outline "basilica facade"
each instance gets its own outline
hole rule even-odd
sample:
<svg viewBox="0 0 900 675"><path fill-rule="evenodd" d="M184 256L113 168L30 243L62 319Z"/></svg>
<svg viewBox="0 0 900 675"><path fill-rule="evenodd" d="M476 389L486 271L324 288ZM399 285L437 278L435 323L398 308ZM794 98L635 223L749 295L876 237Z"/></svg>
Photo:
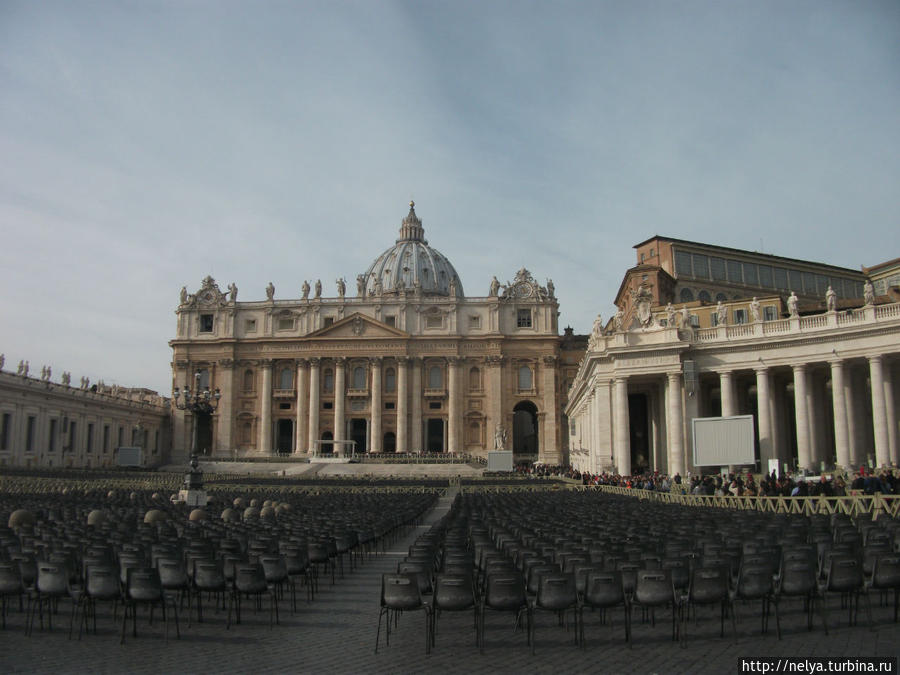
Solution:
<svg viewBox="0 0 900 675"><path fill-rule="evenodd" d="M560 339L557 322L558 305L552 280L542 285L523 267L508 282L484 279L485 295L468 296L452 263L426 241L424 228L412 202L394 244L378 256L348 289L343 279L337 280L335 296L324 297L321 282L302 281L297 298L280 299L270 283L264 299L238 302L235 283L225 291L209 276L193 294L182 288L172 349L173 387L192 386L219 391L218 405L211 413L174 410L172 458L176 461L189 453L194 432L198 451L214 456L311 455L338 453L444 452L482 456L495 449L513 450L516 460L558 463L565 460L565 426L561 421L564 376L559 371L568 363L573 377L580 353L568 354L577 341Z"/></svg>

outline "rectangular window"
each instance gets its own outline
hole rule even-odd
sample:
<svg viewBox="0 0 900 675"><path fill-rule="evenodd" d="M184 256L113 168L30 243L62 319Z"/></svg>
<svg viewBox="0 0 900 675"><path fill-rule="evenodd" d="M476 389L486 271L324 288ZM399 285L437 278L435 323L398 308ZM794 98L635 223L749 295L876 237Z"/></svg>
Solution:
<svg viewBox="0 0 900 675"><path fill-rule="evenodd" d="M8 445L10 432L11 418L11 413L3 413L2 418L2 427L0 427L0 450L8 450Z"/></svg>
<svg viewBox="0 0 900 675"><path fill-rule="evenodd" d="M695 328L699 328L700 324L700 320L698 315L696 314L690 314L690 325Z"/></svg>
<svg viewBox="0 0 900 675"><path fill-rule="evenodd" d="M792 290L796 292L802 292L803 287L802 282L802 276L800 271L792 269L793 270L789 270L789 277L788 290Z"/></svg>
<svg viewBox="0 0 900 675"><path fill-rule="evenodd" d="M758 286L759 284L757 265L753 263L742 263L744 281L745 285Z"/></svg>
<svg viewBox="0 0 900 675"><path fill-rule="evenodd" d="M734 283L743 283L742 269L740 261L731 260L727 260L727 267L728 281Z"/></svg>
<svg viewBox="0 0 900 675"><path fill-rule="evenodd" d="M519 309L517 312L517 328L532 328L532 315L530 309Z"/></svg>
<svg viewBox="0 0 900 675"><path fill-rule="evenodd" d="M385 402L385 409L388 410L394 410L395 408L395 402Z"/></svg>
<svg viewBox="0 0 900 675"><path fill-rule="evenodd" d="M323 327L329 327L333 325L334 323L334 318L332 317L325 317L323 320Z"/></svg>
<svg viewBox="0 0 900 675"><path fill-rule="evenodd" d="M392 315L385 317L385 324L391 327L395 327L396 325L396 316Z"/></svg>
<svg viewBox="0 0 900 675"><path fill-rule="evenodd" d="M718 317L717 313L714 311L709 313L710 319L710 323L711 327L715 327L718 326Z"/></svg>
<svg viewBox="0 0 900 675"><path fill-rule="evenodd" d="M785 290L789 289L788 280L788 273L786 269L782 268L775 268L774 271L775 288Z"/></svg>
<svg viewBox="0 0 900 675"><path fill-rule="evenodd" d="M734 323L738 325L747 323L747 310L743 309L734 309Z"/></svg>
<svg viewBox="0 0 900 675"><path fill-rule="evenodd" d="M692 257L693 262L694 276L699 278L708 279L709 277L709 267L708 258L706 255L698 254L694 254Z"/></svg>
<svg viewBox="0 0 900 675"><path fill-rule="evenodd" d="M102 449L103 453L107 453L109 449L110 433L110 427L107 423L103 428L103 432Z"/></svg>
<svg viewBox="0 0 900 675"><path fill-rule="evenodd" d="M675 269L676 275L692 276L691 255L688 253L676 250L674 255L675 259Z"/></svg>
<svg viewBox="0 0 900 675"><path fill-rule="evenodd" d="M777 317L776 312L776 308L773 306L765 306L763 309L763 315L764 321L774 321Z"/></svg>
<svg viewBox="0 0 900 675"><path fill-rule="evenodd" d="M844 293L843 280L839 278L832 277L829 281L833 289L839 298L847 297Z"/></svg>
<svg viewBox="0 0 900 675"><path fill-rule="evenodd" d="M214 318L212 314L200 314L200 325L199 332L204 333L212 332L213 328Z"/></svg>
<svg viewBox="0 0 900 675"><path fill-rule="evenodd" d="M425 328L441 328L443 324L442 320L442 316L438 314L439 315L430 315L426 316L425 321Z"/></svg>
<svg viewBox="0 0 900 675"><path fill-rule="evenodd" d="M759 282L762 287L769 288L773 288L774 286L773 271L771 267L767 265L758 265L759 275Z"/></svg>
<svg viewBox="0 0 900 675"><path fill-rule="evenodd" d="M477 329L481 327L481 317L477 315L470 315L469 320L469 324L470 328Z"/></svg>
<svg viewBox="0 0 900 675"><path fill-rule="evenodd" d="M257 329L257 323L256 319L247 319L245 322L245 332L250 333L255 333Z"/></svg>
<svg viewBox="0 0 900 675"><path fill-rule="evenodd" d="M92 453L93 449L94 423L88 423L87 427L87 431L86 444L85 449L86 453Z"/></svg>
<svg viewBox="0 0 900 675"><path fill-rule="evenodd" d="M803 272L802 275L803 285L805 293L810 294L816 294L816 285L815 274L808 272Z"/></svg>
<svg viewBox="0 0 900 675"><path fill-rule="evenodd" d="M824 296L827 291L828 285L828 279L823 275L816 275L816 289L818 295Z"/></svg>
<svg viewBox="0 0 900 675"><path fill-rule="evenodd" d="M429 409L434 410L440 410L441 408L441 402L439 401L431 401L433 402L429 402Z"/></svg>
<svg viewBox="0 0 900 675"><path fill-rule="evenodd" d="M56 448L56 441L58 421L57 419L51 419L49 423L49 435L47 449L48 447L48 452L53 452Z"/></svg>
<svg viewBox="0 0 900 675"><path fill-rule="evenodd" d="M284 410L290 410L291 408L291 403L287 402L284 402L279 404L279 409Z"/></svg>
<svg viewBox="0 0 900 675"><path fill-rule="evenodd" d="M710 270L712 279L718 281L722 281L726 280L726 268L724 259L717 257L710 257Z"/></svg>
<svg viewBox="0 0 900 675"><path fill-rule="evenodd" d="M278 318L278 330L293 330L294 326L294 321L292 317L286 318Z"/></svg>
<svg viewBox="0 0 900 675"><path fill-rule="evenodd" d="M323 402L323 409L329 410L333 409L333 402L329 401L325 401L327 402Z"/></svg>
<svg viewBox="0 0 900 675"><path fill-rule="evenodd" d="M25 452L31 452L34 450L34 432L36 420L35 416L28 416L26 422L26 437Z"/></svg>

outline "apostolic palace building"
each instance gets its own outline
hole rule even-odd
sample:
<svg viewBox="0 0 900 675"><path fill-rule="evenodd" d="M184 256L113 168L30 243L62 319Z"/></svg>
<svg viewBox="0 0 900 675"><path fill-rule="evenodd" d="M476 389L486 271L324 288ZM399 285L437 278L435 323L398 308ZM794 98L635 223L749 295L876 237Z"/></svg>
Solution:
<svg viewBox="0 0 900 675"><path fill-rule="evenodd" d="M298 280L293 297L278 297L271 282L259 299L240 301L234 282L224 290L208 275L194 292L182 288L172 346L172 399L141 389L111 388L83 377L77 387L66 372L57 383L46 365L37 378L22 361L14 375L0 354L0 466L96 467L114 464L118 447L138 446L145 466L185 461L192 450L211 457L328 456L367 453L445 452L483 457L495 449L513 450L514 460L566 464L591 472L696 472L692 423L696 418L752 416L756 470L897 465L900 388L900 258L860 270L658 236L636 244L636 265L625 272L612 318L596 317L590 335L559 334L557 297L551 280L541 285L524 266L503 282L485 273L481 294L468 295L452 263L426 241L424 227L411 202L395 242L348 284L341 278L328 286L337 292L325 297L321 280ZM186 406L185 391L209 392L209 406Z"/></svg>

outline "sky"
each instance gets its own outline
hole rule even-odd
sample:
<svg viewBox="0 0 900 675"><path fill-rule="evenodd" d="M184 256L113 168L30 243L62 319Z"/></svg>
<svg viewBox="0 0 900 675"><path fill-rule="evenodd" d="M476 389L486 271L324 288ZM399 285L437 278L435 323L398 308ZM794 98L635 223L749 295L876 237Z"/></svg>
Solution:
<svg viewBox="0 0 900 675"><path fill-rule="evenodd" d="M145 386L168 395L179 289L197 290L207 273L224 289L234 281L241 300L262 300L270 280L279 299L298 298L303 280L323 279L324 295L333 297L338 276L353 282L394 240L412 197L430 244L454 263L467 296L487 296L491 276L507 281L524 265L542 285L552 277L560 303L560 324L587 334L598 311L607 317L625 270L636 263L633 245L656 234L857 268L900 256L900 4L894 0L585 1L469 0L177 1L0 0L0 349L9 371L29 359L33 376L49 364L57 382L62 371L124 386Z"/></svg>

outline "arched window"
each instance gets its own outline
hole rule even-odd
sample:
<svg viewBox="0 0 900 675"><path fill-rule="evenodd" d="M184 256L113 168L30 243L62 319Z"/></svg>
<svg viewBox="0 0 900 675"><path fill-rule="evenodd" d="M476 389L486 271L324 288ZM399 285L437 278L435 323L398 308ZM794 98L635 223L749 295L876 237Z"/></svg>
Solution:
<svg viewBox="0 0 900 675"><path fill-rule="evenodd" d="M701 301L706 302L711 302L711 297L708 291L704 290L701 290L698 295L698 299Z"/></svg>
<svg viewBox="0 0 900 675"><path fill-rule="evenodd" d="M533 381L531 368L527 366L521 366L518 371L518 390L531 390Z"/></svg>
<svg viewBox="0 0 900 675"><path fill-rule="evenodd" d="M250 422L243 422L239 427L239 442L245 444L250 442L251 438L251 431L252 427Z"/></svg>
<svg viewBox="0 0 900 675"><path fill-rule="evenodd" d="M694 295L690 288L682 288L680 292L680 302L692 302L694 299Z"/></svg>
<svg viewBox="0 0 900 675"><path fill-rule="evenodd" d="M482 443L481 430L481 424L479 420L473 420L468 424L466 442L471 445L478 445Z"/></svg>
<svg viewBox="0 0 900 675"><path fill-rule="evenodd" d="M293 382L292 369L285 367L280 371L279 378L279 389L286 390L290 390L293 386Z"/></svg>
<svg viewBox="0 0 900 675"><path fill-rule="evenodd" d="M384 384L384 388L386 392L392 392L396 391L396 371L392 368L388 368L385 372Z"/></svg>
<svg viewBox="0 0 900 675"><path fill-rule="evenodd" d="M716 302L727 302L728 300L727 296L723 293L719 292L721 293L717 293L715 298Z"/></svg>
<svg viewBox="0 0 900 675"><path fill-rule="evenodd" d="M323 388L324 392L328 393L332 393L334 390L334 373L332 369L326 369L323 374Z"/></svg>
<svg viewBox="0 0 900 675"><path fill-rule="evenodd" d="M362 367L358 366L353 369L353 389L361 390L366 388L366 370Z"/></svg>
<svg viewBox="0 0 900 675"><path fill-rule="evenodd" d="M469 389L473 391L481 390L481 373L478 367L473 367L469 372Z"/></svg>
<svg viewBox="0 0 900 675"><path fill-rule="evenodd" d="M438 366L432 366L428 372L428 388L433 389L440 389L442 386L442 369Z"/></svg>
<svg viewBox="0 0 900 675"><path fill-rule="evenodd" d="M243 389L246 391L253 391L254 387L254 375L253 371L248 369L244 372L243 379Z"/></svg>

